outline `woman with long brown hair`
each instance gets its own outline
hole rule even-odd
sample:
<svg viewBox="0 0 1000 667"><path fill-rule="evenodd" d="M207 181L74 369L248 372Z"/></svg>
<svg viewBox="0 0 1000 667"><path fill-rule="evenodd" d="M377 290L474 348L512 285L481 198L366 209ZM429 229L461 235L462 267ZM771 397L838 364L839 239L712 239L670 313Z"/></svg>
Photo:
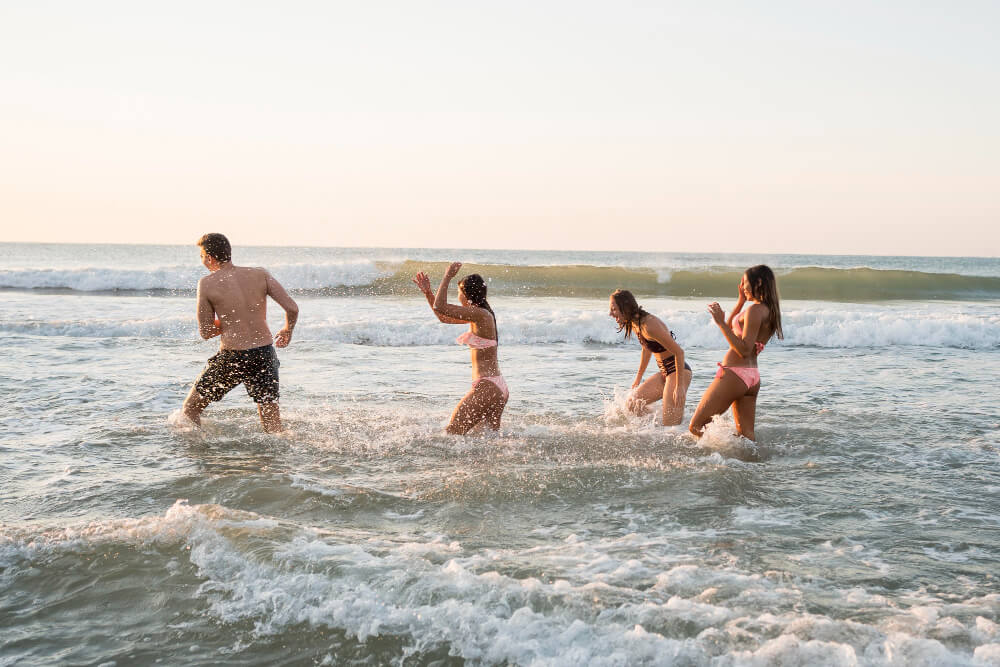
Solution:
<svg viewBox="0 0 1000 667"><path fill-rule="evenodd" d="M610 314L619 326L618 332L625 331L626 340L634 333L642 348L642 354L640 364L627 405L629 410L635 414L641 414L647 405L663 398L662 422L666 427L682 423L686 394L692 378L691 369L684 360L684 351L676 341L673 332L657 317L652 315L639 306L633 294L627 290L616 290L610 297ZM644 374L650 360L654 355L660 372L643 381Z"/></svg>
<svg viewBox="0 0 1000 667"><path fill-rule="evenodd" d="M493 430L499 430L502 413L509 397L509 390L499 369L497 353L498 335L495 315L486 298L487 288L484 279L478 274L470 274L459 282L458 294L461 306L447 302L450 281L461 268L461 262L454 262L448 268L436 292L432 294L428 276L420 271L412 280L424 294L434 313L441 322L448 324L469 324L471 329L458 337L456 342L470 347L473 374L472 387L456 406L446 430L453 434L464 434L483 421Z"/></svg>
<svg viewBox="0 0 1000 667"><path fill-rule="evenodd" d="M738 287L738 302L727 319L718 302L709 305L709 311L728 342L729 347L713 381L704 394L690 422L689 431L697 437L703 435L705 424L731 407L738 434L755 441L755 408L760 386L760 375L756 359L773 336L783 339L778 288L773 271L767 265L758 265L747 269Z"/></svg>

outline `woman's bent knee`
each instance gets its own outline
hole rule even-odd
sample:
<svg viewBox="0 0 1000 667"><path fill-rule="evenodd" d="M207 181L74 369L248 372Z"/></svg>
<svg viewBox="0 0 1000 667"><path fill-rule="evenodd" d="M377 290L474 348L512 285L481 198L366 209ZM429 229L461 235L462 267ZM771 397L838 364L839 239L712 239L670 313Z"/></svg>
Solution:
<svg viewBox="0 0 1000 667"><path fill-rule="evenodd" d="M463 424L453 422L449 423L445 430L447 434L456 435L464 435L469 429L469 427Z"/></svg>
<svg viewBox="0 0 1000 667"><path fill-rule="evenodd" d="M682 423L684 415L684 409L682 407L663 411L661 423L665 426L676 426Z"/></svg>
<svg viewBox="0 0 1000 667"><path fill-rule="evenodd" d="M638 416L644 414L646 411L646 401L642 399L628 399L626 402L626 409L630 414Z"/></svg>

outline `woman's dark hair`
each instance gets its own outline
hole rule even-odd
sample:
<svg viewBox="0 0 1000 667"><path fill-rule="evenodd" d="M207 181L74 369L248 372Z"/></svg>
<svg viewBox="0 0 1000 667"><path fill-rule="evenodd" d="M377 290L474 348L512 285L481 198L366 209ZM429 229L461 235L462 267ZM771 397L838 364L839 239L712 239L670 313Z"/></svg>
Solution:
<svg viewBox="0 0 1000 667"><path fill-rule="evenodd" d="M469 274L460 281L459 285L463 290L467 299L474 305L478 307L483 308L490 312L493 316L496 330L496 317L494 312L487 300L487 287L483 277L479 274Z"/></svg>
<svg viewBox="0 0 1000 667"><path fill-rule="evenodd" d="M630 291L619 289L612 293L611 297L614 301L618 309L623 316L625 321L619 328L618 332L625 331L625 340L629 339L634 329L640 325L642 321L649 313L639 306L634 296Z"/></svg>
<svg viewBox="0 0 1000 667"><path fill-rule="evenodd" d="M749 286L749 296L768 307L769 313L768 323L771 331L771 336L777 335L778 339L784 339L781 325L780 298L774 273L767 265L756 265L748 269L745 273Z"/></svg>
<svg viewBox="0 0 1000 667"><path fill-rule="evenodd" d="M206 254L220 262L227 262L231 261L231 246L229 241L222 233L209 233L204 235L198 240L197 245L203 248Z"/></svg>

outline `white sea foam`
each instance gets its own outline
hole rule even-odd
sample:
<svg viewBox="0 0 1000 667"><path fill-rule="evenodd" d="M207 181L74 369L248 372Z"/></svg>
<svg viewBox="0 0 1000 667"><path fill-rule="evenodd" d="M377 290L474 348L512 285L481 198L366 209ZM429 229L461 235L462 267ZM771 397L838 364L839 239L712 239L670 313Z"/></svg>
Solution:
<svg viewBox="0 0 1000 667"><path fill-rule="evenodd" d="M956 616L945 616L947 606L913 608L908 625L892 618L879 626L796 612L802 592L781 581L700 562L676 566L647 586L658 567L678 557L667 541L631 535L618 538L578 537L522 551L468 552L459 543L438 538L400 544L369 535L318 532L214 505L192 506L180 501L163 516L103 521L50 530L0 528L0 563L7 565L75 552L88 559L93 550L108 545L156 546L191 560L203 582L197 592L220 622L252 622L256 635L272 635L303 624L340 629L361 642L387 633L407 638L406 656L446 645L451 654L473 662L556 665L680 662L693 665L990 664L997 653L995 624L981 615L968 623ZM496 567L520 559L551 572L565 573L552 580L510 577ZM763 612L755 599L763 594L787 612ZM969 599L964 606L987 614L994 601ZM968 648L972 655L946 646L945 640ZM273 550L254 547L262 540L273 543ZM695 636L673 638L680 629Z"/></svg>
<svg viewBox="0 0 1000 667"><path fill-rule="evenodd" d="M1000 644L989 644L976 647L974 654L974 664L978 667L995 667L1000 666Z"/></svg>
<svg viewBox="0 0 1000 667"><path fill-rule="evenodd" d="M375 261L366 259L356 259L318 264L303 263L297 264L282 264L266 267L285 287L292 289L316 289L336 287L369 285L378 278L392 275L392 271L381 268Z"/></svg>
<svg viewBox="0 0 1000 667"><path fill-rule="evenodd" d="M976 618L975 635L981 641L995 641L1000 640L1000 625L986 618L980 616Z"/></svg>
<svg viewBox="0 0 1000 667"><path fill-rule="evenodd" d="M1000 315L990 311L974 312L934 311L923 313L868 310L791 310L783 314L784 341L771 340L769 351L784 346L811 346L827 348L867 348L918 346L988 350L1000 348ZM349 300L337 300L336 304L309 302L310 314L296 329L296 339L379 346L415 346L452 344L459 329L441 325L421 305L389 306L390 318L372 308L353 307ZM152 309L147 303L130 308L123 306L120 315L84 316L46 318L37 314L0 320L0 331L43 336L197 338L195 322L192 314L164 314L162 306ZM628 345L603 310L582 310L578 308L514 307L500 312L499 323L501 344L583 344L588 343ZM702 313L679 310L662 314L685 348L718 348L724 344L716 326Z"/></svg>
<svg viewBox="0 0 1000 667"><path fill-rule="evenodd" d="M782 313L783 325L786 332L785 344L841 348L883 347L913 345L974 349L994 349L1000 346L1000 318L995 311L959 312L948 310L905 311L870 308L858 309L839 308L818 310L806 309L790 309Z"/></svg>
<svg viewBox="0 0 1000 667"><path fill-rule="evenodd" d="M858 656L850 645L834 642L826 642L814 640L804 640L792 635L783 635L765 643L756 651L739 651L719 662L723 665L732 665L736 667L763 667L771 665L809 665L819 667L855 667L858 663Z"/></svg>
<svg viewBox="0 0 1000 667"><path fill-rule="evenodd" d="M801 515L795 512L771 508L736 507L733 511L733 521L736 526L795 526L801 519Z"/></svg>
<svg viewBox="0 0 1000 667"><path fill-rule="evenodd" d="M418 510L417 512L409 514L401 514L387 509L382 515L387 519L404 521L409 520L415 520L421 518L424 514L424 510Z"/></svg>
<svg viewBox="0 0 1000 667"><path fill-rule="evenodd" d="M0 531L0 563L8 564L22 560L32 560L58 553L71 553L91 550L96 545L115 543L143 545L156 544L175 544L188 538L195 527L202 521L217 522L217 526L229 520L257 520L258 516L208 505L191 506L185 501L179 501L163 515L131 519L116 519L75 524L64 527L38 530L27 527L3 527Z"/></svg>
<svg viewBox="0 0 1000 667"><path fill-rule="evenodd" d="M760 456L759 446L755 442L737 434L735 424L730 414L726 413L714 417L704 428L703 434L697 442L700 448L712 451L716 455L753 460Z"/></svg>
<svg viewBox="0 0 1000 667"><path fill-rule="evenodd" d="M337 497L347 495L345 490L338 488L332 488L326 485L321 482L300 474L293 474L291 477L292 482L290 486L296 488L319 494L324 496Z"/></svg>
<svg viewBox="0 0 1000 667"><path fill-rule="evenodd" d="M960 551L951 550L946 543L939 548L925 547L922 551L930 558L937 561L953 563L963 563L973 560L982 560L987 561L992 559L991 554L975 547L964 549Z"/></svg>
<svg viewBox="0 0 1000 667"><path fill-rule="evenodd" d="M168 266L145 269L118 269L103 267L50 269L38 268L17 268L0 270L0 287L26 289L62 288L83 291L174 289L192 289L206 272L196 266Z"/></svg>
<svg viewBox="0 0 1000 667"><path fill-rule="evenodd" d="M143 319L129 319L101 318L40 320L32 319L6 322L0 322L0 331L23 334L45 336L65 336L83 338L102 338L133 337L175 339L198 339L196 320L189 314L164 317L154 317Z"/></svg>
<svg viewBox="0 0 1000 667"><path fill-rule="evenodd" d="M206 273L205 269L196 264L153 267L145 269L96 267L51 269L43 268L13 268L0 270L0 287L20 289L68 289L80 291L145 290L192 290ZM268 265L268 270L288 289L315 289L367 285L379 277L391 275L391 271L380 269L374 260L359 258L337 262L280 264Z"/></svg>
<svg viewBox="0 0 1000 667"><path fill-rule="evenodd" d="M844 539L836 542L828 541L823 543L813 550L789 556L791 560L810 563L814 566L828 566L832 567L838 564L848 563L853 567L864 567L883 574L888 574L892 569L881 557L880 551L849 539Z"/></svg>

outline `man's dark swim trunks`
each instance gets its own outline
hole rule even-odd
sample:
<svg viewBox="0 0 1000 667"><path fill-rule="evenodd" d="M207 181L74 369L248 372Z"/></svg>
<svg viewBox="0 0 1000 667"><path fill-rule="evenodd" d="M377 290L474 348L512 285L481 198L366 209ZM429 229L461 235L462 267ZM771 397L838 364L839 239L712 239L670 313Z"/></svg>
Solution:
<svg viewBox="0 0 1000 667"><path fill-rule="evenodd" d="M209 359L206 367L195 383L196 390L204 398L210 401L219 401L238 384L242 383L255 403L268 403L277 402L279 397L279 363L273 344L246 350L221 350Z"/></svg>

